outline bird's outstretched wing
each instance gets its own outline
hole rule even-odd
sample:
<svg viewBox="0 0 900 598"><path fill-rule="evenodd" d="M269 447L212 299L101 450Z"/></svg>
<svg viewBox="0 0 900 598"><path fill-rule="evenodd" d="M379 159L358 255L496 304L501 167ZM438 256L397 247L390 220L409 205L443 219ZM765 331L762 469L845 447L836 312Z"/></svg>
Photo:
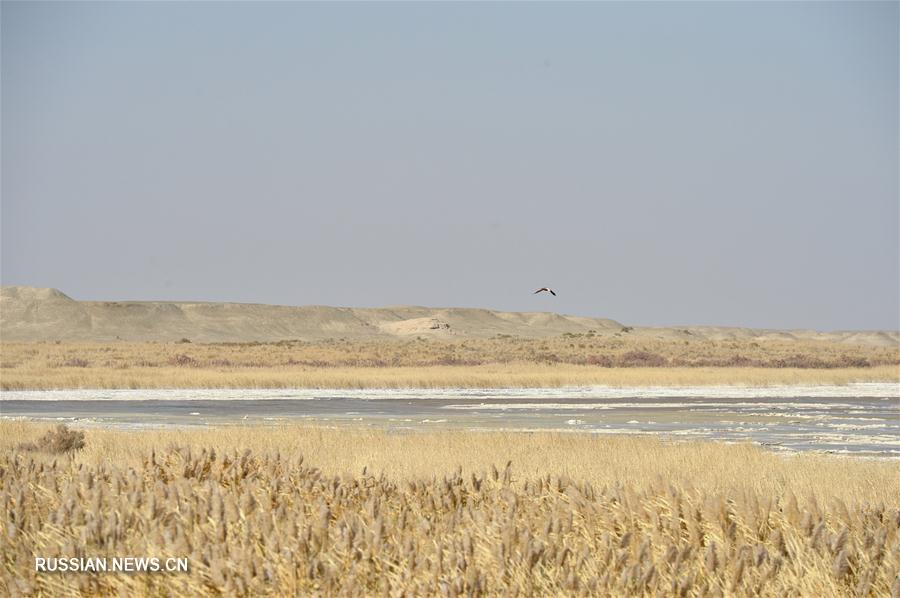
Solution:
<svg viewBox="0 0 900 598"><path fill-rule="evenodd" d="M546 289L554 296L556 296L556 293L551 289Z"/></svg>
<svg viewBox="0 0 900 598"><path fill-rule="evenodd" d="M545 286L544 288L540 288L533 293L533 294L537 294L541 292L548 291L549 289L548 290Z"/></svg>

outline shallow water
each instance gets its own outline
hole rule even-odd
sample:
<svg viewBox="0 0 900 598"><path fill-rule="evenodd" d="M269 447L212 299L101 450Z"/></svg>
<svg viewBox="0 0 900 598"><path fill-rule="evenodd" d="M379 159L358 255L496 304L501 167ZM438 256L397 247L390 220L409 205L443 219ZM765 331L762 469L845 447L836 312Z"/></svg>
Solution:
<svg viewBox="0 0 900 598"><path fill-rule="evenodd" d="M150 427L270 424L304 422L341 426L366 426L399 430L448 429L525 431L550 430L600 434L647 434L678 438L750 441L778 450L795 451L810 450L900 458L900 385L875 383L842 386L714 387L571 388L567 389L405 390L133 390L11 391L0 393L0 418L22 419L117 427Z"/></svg>

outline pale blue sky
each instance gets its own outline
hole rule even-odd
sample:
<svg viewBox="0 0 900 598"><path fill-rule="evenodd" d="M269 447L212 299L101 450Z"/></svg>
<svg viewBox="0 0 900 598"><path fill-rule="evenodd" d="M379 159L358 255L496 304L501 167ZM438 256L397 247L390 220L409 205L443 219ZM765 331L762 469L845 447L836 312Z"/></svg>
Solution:
<svg viewBox="0 0 900 598"><path fill-rule="evenodd" d="M900 308L900 200L898 196L898 3L340 3L2 3L2 283L56 287L78 299L159 299L368 306L411 304L560 312L607 317L635 325L709 324L824 329L897 328ZM542 284L556 287L558 298L530 293Z"/></svg>

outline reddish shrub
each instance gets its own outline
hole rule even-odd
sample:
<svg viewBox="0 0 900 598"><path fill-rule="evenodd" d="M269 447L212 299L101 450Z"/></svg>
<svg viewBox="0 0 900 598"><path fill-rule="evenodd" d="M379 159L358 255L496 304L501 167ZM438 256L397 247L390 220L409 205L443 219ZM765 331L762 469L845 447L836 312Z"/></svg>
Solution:
<svg viewBox="0 0 900 598"><path fill-rule="evenodd" d="M805 368L809 369L818 368L826 368L830 367L828 363L819 358L810 355L796 354L785 358L776 359L772 363L772 367L789 368Z"/></svg>
<svg viewBox="0 0 900 598"><path fill-rule="evenodd" d="M186 354L178 354L169 359L169 364L174 366L185 367L197 367L199 364L197 360L190 356Z"/></svg>
<svg viewBox="0 0 900 598"><path fill-rule="evenodd" d="M610 356L606 355L592 355L586 358L585 364L590 365L609 368L614 366L613 360Z"/></svg>
<svg viewBox="0 0 900 598"><path fill-rule="evenodd" d="M842 355L836 362L836 367L850 367L867 368L872 366L872 364L868 359L861 357L853 357L846 355Z"/></svg>
<svg viewBox="0 0 900 598"><path fill-rule="evenodd" d="M89 362L87 360L78 358L72 358L62 363L62 367L74 367L85 368L89 366Z"/></svg>
<svg viewBox="0 0 900 598"><path fill-rule="evenodd" d="M668 360L663 356L649 351L639 350L627 352L619 357L619 365L622 367L660 367L668 365Z"/></svg>

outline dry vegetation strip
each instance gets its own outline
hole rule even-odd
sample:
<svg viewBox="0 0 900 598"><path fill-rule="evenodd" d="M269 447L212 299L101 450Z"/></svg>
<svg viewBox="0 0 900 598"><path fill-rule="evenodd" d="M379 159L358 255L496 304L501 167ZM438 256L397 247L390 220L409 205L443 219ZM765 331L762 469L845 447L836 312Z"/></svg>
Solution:
<svg viewBox="0 0 900 598"><path fill-rule="evenodd" d="M571 386L718 385L732 384L758 386L781 384L839 384L874 381L900 381L900 366L819 370L788 368L782 369L760 368L646 368L606 369L584 366L510 364L506 365L373 368L280 368L228 369L136 368L123 372L119 370L67 368L35 372L0 372L3 390L97 388L151 389L156 388L333 388L354 389L377 388L552 388Z"/></svg>
<svg viewBox="0 0 900 598"><path fill-rule="evenodd" d="M550 387L570 385L626 385L844 383L856 381L900 381L900 352L897 348L849 345L808 341L747 341L665 340L620 336L567 335L545 339L496 338L459 341L418 340L394 341L338 341L223 344L162 343L25 343L0 343L0 387L7 390L60 388L323 387L348 388L387 387Z"/></svg>
<svg viewBox="0 0 900 598"><path fill-rule="evenodd" d="M783 458L748 445L668 444L659 440L550 434L469 434L457 432L393 435L381 432L292 427L140 432L86 430L86 447L71 458L16 451L17 444L37 441L45 427L6 421L0 427L0 500L4 504L0 549L0 586L5 594L89 592L103 594L164 593L168 595L229 594L402 595L736 595L883 596L897 590L900 553L900 471L896 462L857 461L809 455ZM145 555L190 557L188 574L36 575L33 557L77 554L87 556Z"/></svg>

